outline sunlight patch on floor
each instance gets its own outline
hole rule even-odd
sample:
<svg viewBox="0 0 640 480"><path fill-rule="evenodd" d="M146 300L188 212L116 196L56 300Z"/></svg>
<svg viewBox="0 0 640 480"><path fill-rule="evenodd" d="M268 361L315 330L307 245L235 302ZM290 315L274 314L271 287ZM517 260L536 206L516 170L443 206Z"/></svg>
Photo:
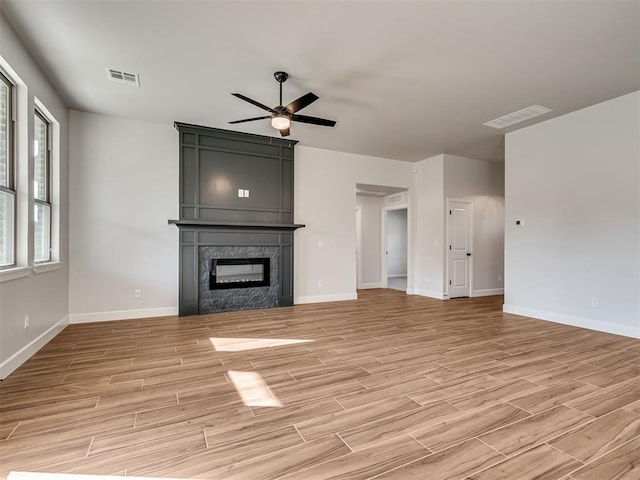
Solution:
<svg viewBox="0 0 640 480"><path fill-rule="evenodd" d="M281 339L259 338L251 338L217 337L211 337L210 340L216 351L234 352L264 348L298 344L311 342L314 340L292 339Z"/></svg>
<svg viewBox="0 0 640 480"><path fill-rule="evenodd" d="M243 402L246 406L277 407L282 407L281 403L275 395L270 389L262 377L258 372L246 371L236 371L230 370L228 374Z"/></svg>

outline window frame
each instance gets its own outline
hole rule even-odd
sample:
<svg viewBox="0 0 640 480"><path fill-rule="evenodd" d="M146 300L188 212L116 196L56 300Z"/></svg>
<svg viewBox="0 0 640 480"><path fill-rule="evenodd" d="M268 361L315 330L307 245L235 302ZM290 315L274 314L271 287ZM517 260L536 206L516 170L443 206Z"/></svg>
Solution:
<svg viewBox="0 0 640 480"><path fill-rule="evenodd" d="M52 152L53 121L37 106L34 107L34 136L36 131L35 126L37 117L45 126L45 172L45 198L44 200L37 197L37 193L34 185L33 206L34 204L33 214L34 232L33 236L34 254L34 265L52 262L52 234L53 212L52 189L53 189ZM36 213L36 207L39 205L48 211L47 237L48 241L46 258L36 259L36 235L35 231ZM35 163L34 165L34 181L35 179Z"/></svg>
<svg viewBox="0 0 640 480"><path fill-rule="evenodd" d="M6 85L9 90L7 112L7 120L8 130L7 141L8 145L7 152L8 156L7 175L7 186L0 185L0 191L12 196L13 200L12 205L13 209L12 213L11 232L11 259L10 263L0 265L0 270L15 268L17 265L17 212L18 194L16 172L17 172L16 137L16 84L11 80L10 76L5 73L3 69L0 69L0 81Z"/></svg>

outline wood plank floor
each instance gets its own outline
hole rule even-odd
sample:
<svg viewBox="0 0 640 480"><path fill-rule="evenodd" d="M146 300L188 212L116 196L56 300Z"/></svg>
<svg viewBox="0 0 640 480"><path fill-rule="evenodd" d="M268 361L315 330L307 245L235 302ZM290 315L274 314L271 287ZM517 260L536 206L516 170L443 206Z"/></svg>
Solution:
<svg viewBox="0 0 640 480"><path fill-rule="evenodd" d="M640 341L501 313L502 296L439 301L390 290L365 290L353 301L180 318L176 317L71 325L0 385L0 479L15 471L212 480L327 479L622 480L640 479Z"/></svg>

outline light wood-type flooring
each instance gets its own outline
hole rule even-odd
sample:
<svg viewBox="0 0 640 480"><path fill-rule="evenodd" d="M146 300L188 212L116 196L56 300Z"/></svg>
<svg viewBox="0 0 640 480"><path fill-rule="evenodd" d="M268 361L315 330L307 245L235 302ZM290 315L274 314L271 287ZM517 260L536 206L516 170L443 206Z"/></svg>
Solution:
<svg viewBox="0 0 640 480"><path fill-rule="evenodd" d="M189 479L244 480L288 479L561 480L640 480L640 340L580 329L502 313L502 296L440 301L389 290L366 290L354 301L178 318L174 317L71 325L0 385L0 479L15 471Z"/></svg>

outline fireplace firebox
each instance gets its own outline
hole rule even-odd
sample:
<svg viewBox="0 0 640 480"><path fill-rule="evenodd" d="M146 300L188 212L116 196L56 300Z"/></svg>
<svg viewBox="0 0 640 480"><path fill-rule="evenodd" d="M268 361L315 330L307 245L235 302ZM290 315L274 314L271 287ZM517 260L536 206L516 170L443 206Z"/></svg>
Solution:
<svg viewBox="0 0 640 480"><path fill-rule="evenodd" d="M211 265L209 286L210 290L221 289L260 287L270 286L270 258L230 258L228 259L213 259Z"/></svg>

